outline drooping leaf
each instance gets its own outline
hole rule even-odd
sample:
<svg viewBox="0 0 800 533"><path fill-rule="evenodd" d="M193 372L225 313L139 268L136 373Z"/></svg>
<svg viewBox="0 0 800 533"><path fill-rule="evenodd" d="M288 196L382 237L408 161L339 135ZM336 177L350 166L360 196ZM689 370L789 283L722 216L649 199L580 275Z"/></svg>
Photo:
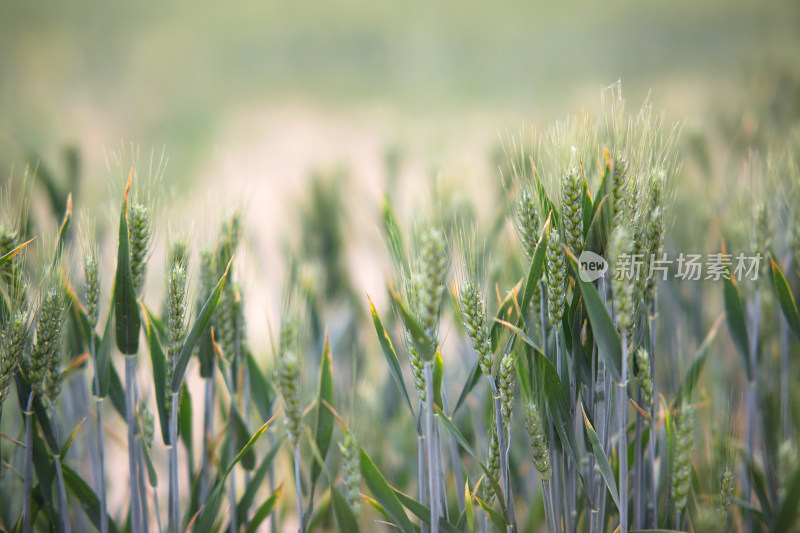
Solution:
<svg viewBox="0 0 800 533"><path fill-rule="evenodd" d="M156 404L160 425L162 439L165 445L170 445L169 426L170 414L166 409L166 359L149 312L145 312L145 331L148 343L153 374L153 381Z"/></svg>
<svg viewBox="0 0 800 533"><path fill-rule="evenodd" d="M73 443L75 436L86 420L84 417L75 427L62 445L59 452L59 457L63 460L70 449Z"/></svg>
<svg viewBox="0 0 800 533"><path fill-rule="evenodd" d="M171 386L172 391L177 393L180 389L188 363L195 346L202 334L207 328L220 301L222 291L227 279L231 264L232 258L228 264L224 273L218 282L214 290L205 303L200 313L192 327L176 360L173 375Z"/></svg>
<svg viewBox="0 0 800 533"><path fill-rule="evenodd" d="M35 237L19 245L5 254L0 258L0 266L1 266L9 262L20 253L32 242L37 238Z"/></svg>
<svg viewBox="0 0 800 533"><path fill-rule="evenodd" d="M738 287L732 279L723 279L723 289L724 303L727 321L731 337L736 347L742 358L743 363L747 376L752 379L753 375L753 369L751 369L749 354L749 341L744 308Z"/></svg>
<svg viewBox="0 0 800 533"><path fill-rule="evenodd" d="M214 485L204 506L201 510L195 526L194 530L203 533L208 533L213 530L215 520L221 504L221 496L225 481L233 468L243 457L249 453L253 446L266 431L277 415L277 413L256 431L250 439L231 462L221 476L218 477Z"/></svg>
<svg viewBox="0 0 800 533"><path fill-rule="evenodd" d="M478 361L476 361L472 368L464 385L458 399L453 411L453 417L457 413L459 409L465 401L471 391L472 391L479 381L482 374Z"/></svg>
<svg viewBox="0 0 800 533"><path fill-rule="evenodd" d="M475 498L481 508L486 512L496 531L506 531L507 529L505 522L502 516L491 506L486 502L480 498L476 496Z"/></svg>
<svg viewBox="0 0 800 533"><path fill-rule="evenodd" d="M771 259L772 275L773 283L780 305L782 311L790 330L798 342L800 342L800 314L790 287L780 267L775 261Z"/></svg>
<svg viewBox="0 0 800 533"><path fill-rule="evenodd" d="M435 345L428 337L424 329L408 309L403 299L395 289L390 287L389 291L393 301L398 309L402 320L414 346L423 361L431 361L435 354Z"/></svg>
<svg viewBox="0 0 800 533"><path fill-rule="evenodd" d="M436 410L441 423L451 434L455 438L457 443L472 457L484 472L485 476L485 481L491 484L492 488L497 495L502 495L503 491L498 483L493 477L486 465L481 461L479 457L474 451L466 439L447 416L440 410ZM507 516L507 511L502 497L498 497L498 502L501 507L504 516Z"/></svg>
<svg viewBox="0 0 800 533"><path fill-rule="evenodd" d="M326 476L329 482L334 513L338 524L340 532L353 532L355 533L359 531L358 523L341 491L337 488L334 477L332 476L325 463L325 459L322 454L316 443L316 439L313 438L308 427L307 432L309 447L315 460L315 463ZM332 413L329 406L326 401L327 410Z"/></svg>
<svg viewBox="0 0 800 533"><path fill-rule="evenodd" d="M362 477L370 491L386 511L392 522L404 533L415 533L415 529L405 512L403 507L397 498L393 490L388 484L368 454L362 447L360 460Z"/></svg>
<svg viewBox="0 0 800 533"><path fill-rule="evenodd" d="M119 230L119 239L117 265L114 287L114 308L116 331L116 341L120 352L127 356L134 356L138 351L138 342L140 326L139 312L130 262L129 237L127 217L128 196L133 176L133 167L128 180L120 213Z"/></svg>
<svg viewBox="0 0 800 533"><path fill-rule="evenodd" d="M614 474L598 436L591 424L581 405L586 432L592 447L593 455L594 455L601 474L610 493L618 509L620 509L620 504L618 491Z"/></svg>
<svg viewBox="0 0 800 533"><path fill-rule="evenodd" d="M67 464L62 464L64 483L69 491L78 502L94 526L99 530L101 523L101 516L100 501L96 494L88 484ZM115 523L109 515L108 518L108 531L112 533L117 533L118 529Z"/></svg>
<svg viewBox="0 0 800 533"><path fill-rule="evenodd" d="M250 509L257 496L258 490L271 469L283 441L286 437L281 437L273 446L265 456L251 477L250 482L247 486L244 493L237 504L237 513L238 523L245 523ZM229 526L226 530L230 530Z"/></svg>
<svg viewBox="0 0 800 533"><path fill-rule="evenodd" d="M390 372L398 387L402 392L413 419L415 417L409 394L405 385L401 368L399 361L390 339L375 308L373 303L368 295L371 316L381 347L383 355L387 362Z"/></svg>
<svg viewBox="0 0 800 533"><path fill-rule="evenodd" d="M621 382L621 344L618 332L597 290L592 283L582 280L579 274L579 268L576 257L570 253L568 255L575 279L584 301L594 337L598 346L598 351L605 361L608 369L617 382Z"/></svg>
<svg viewBox="0 0 800 533"><path fill-rule="evenodd" d="M245 445L250 435L246 424L237 407L232 407L230 411L231 418L230 423L234 425L234 432L236 439L235 443L233 443L238 450ZM255 466L255 459L256 459L254 450L251 450L243 456L241 460L243 468L246 470L252 470Z"/></svg>
<svg viewBox="0 0 800 533"><path fill-rule="evenodd" d="M283 485L280 485L262 504L250 520L246 522L245 533L254 533L264 521L271 513L280 497Z"/></svg>
<svg viewBox="0 0 800 533"><path fill-rule="evenodd" d="M402 505L426 524L430 525L431 521L431 512L430 508L411 497L395 489L395 494ZM445 531L451 533L459 533L458 528L454 525L446 520L442 516L439 520L439 527L441 531Z"/></svg>

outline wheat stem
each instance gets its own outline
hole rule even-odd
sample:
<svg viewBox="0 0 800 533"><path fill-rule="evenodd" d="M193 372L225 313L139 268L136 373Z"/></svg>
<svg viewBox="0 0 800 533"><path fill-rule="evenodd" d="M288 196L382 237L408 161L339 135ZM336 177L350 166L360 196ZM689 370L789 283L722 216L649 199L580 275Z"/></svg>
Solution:
<svg viewBox="0 0 800 533"><path fill-rule="evenodd" d="M622 363L621 380L618 387L618 397L617 401L619 422L619 440L618 444L619 466L619 494L621 507L620 510L620 533L627 533L628 529L628 470L627 447L628 443L627 434L627 359L628 353L627 336L627 332L626 328L622 328L621 332L622 348Z"/></svg>
<svg viewBox="0 0 800 533"><path fill-rule="evenodd" d="M752 374L749 378L747 389L746 411L747 451L751 465L754 461L755 449L756 419L756 408L758 392L757 361L758 338L761 294L757 289L750 310L750 320L751 324L750 331L749 361ZM749 504L752 500L752 484L749 470L745 469L744 500ZM753 516L749 509L745 513L746 531L753 531Z"/></svg>
<svg viewBox="0 0 800 533"><path fill-rule="evenodd" d="M299 443L294 448L294 468L296 491L298 522L298 529L299 533L305 533L305 527L302 509L303 509L302 500L301 488L300 465L300 460Z"/></svg>
<svg viewBox="0 0 800 533"><path fill-rule="evenodd" d="M142 525L143 531L147 532L150 530L149 523L149 511L146 486L145 474L146 468L144 456L144 442L143 442L140 434L137 438L137 445L139 451L137 455L138 459L138 484L140 492L140 497L142 516Z"/></svg>
<svg viewBox="0 0 800 533"><path fill-rule="evenodd" d="M100 505L100 533L108 533L108 521L105 478L105 471L102 416L102 398L100 398L100 390L99 377L97 373L96 346L94 332L92 332L90 343L90 354L94 368L95 376L94 383L96 407L96 428L97 468L96 472L98 496Z"/></svg>
<svg viewBox="0 0 800 533"><path fill-rule="evenodd" d="M170 441L169 454L169 509L168 528L171 533L176 533L180 531L181 526L179 486L178 463L178 411L179 403L177 395L173 395L171 406L171 411L169 425L169 437Z"/></svg>
<svg viewBox="0 0 800 533"><path fill-rule="evenodd" d="M425 411L425 406L423 401L419 399L418 406L418 418L417 422L418 432L418 479L419 501L426 502L428 497L427 495L426 464L426 452L427 440L425 436L426 426L422 418ZM429 525L422 522L420 525L422 533L427 533L429 529Z"/></svg>
<svg viewBox="0 0 800 533"><path fill-rule="evenodd" d="M23 533L32 533L31 516L31 497L33 482L33 466L32 462L33 444L33 428L32 413L34 393L31 389L28 398L27 406L25 412L25 450L24 473L23 522Z"/></svg>
<svg viewBox="0 0 800 533"><path fill-rule="evenodd" d="M648 488L649 496L647 504L648 506L648 518L647 523L650 527L657 528L657 490L655 460L656 456L657 401L653 401L653 405L651 409L650 430L650 435L648 443L649 453L648 459L649 467ZM654 399L658 398L657 393L656 366L655 359L657 336L655 322L658 306L658 291L655 289L652 300L650 314L650 349L649 353L650 357L650 371L653 391L652 394Z"/></svg>
<svg viewBox="0 0 800 533"><path fill-rule="evenodd" d="M213 438L214 426L214 375L217 368L212 364L210 376L205 380L204 409L203 451L200 483L198 494L199 505L204 505L207 499L210 488L210 469L211 439Z"/></svg>
<svg viewBox="0 0 800 533"><path fill-rule="evenodd" d="M458 450L458 445L456 439L451 434L449 441L449 445L453 471L455 484L457 488L463 487L464 483L460 456ZM463 513L465 509L465 496L462 490L456 490L459 514ZM446 416L450 417L450 411L448 401L443 390L442 393L443 408Z"/></svg>
<svg viewBox="0 0 800 533"><path fill-rule="evenodd" d="M159 503L158 498L158 494L157 487L153 487L154 510L159 533L163 533L163 529L161 520Z"/></svg>
<svg viewBox="0 0 800 533"><path fill-rule="evenodd" d="M229 477L228 494L230 509L230 533L236 533L238 530L238 522L236 514L236 469L235 466L230 469ZM233 444L235 441L235 433L234 426L232 422L235 416L234 409L234 398L232 394L229 415L229 442L231 443L228 447L228 463L231 464L236 456L235 446ZM302 507L300 504L297 509L299 523L301 524L300 532L302 533ZM232 367L231 372L231 376L232 382L235 378ZM299 497L300 485L297 488ZM297 450L297 444L294 449ZM299 474L297 478L299 481ZM298 468L296 463L296 469ZM299 499L298 503L301 503Z"/></svg>
<svg viewBox="0 0 800 533"><path fill-rule="evenodd" d="M70 533L71 530L69 518L69 511L67 503L66 491L64 481L62 468L60 458L58 455L54 455L54 461L56 473L58 500L60 518L59 531L62 533Z"/></svg>
<svg viewBox="0 0 800 533"><path fill-rule="evenodd" d="M556 524L561 524L561 495L560 485L558 477L558 466L559 462L556 438L552 417L548 412L548 420L550 439L551 464L554 470L551 487L551 492L554 492L560 496L555 499L553 512L554 516L554 520ZM547 292L543 279L540 282L540 311L542 342L543 349L545 350L544 356L547 357L547 329L546 325L547 309Z"/></svg>
<svg viewBox="0 0 800 533"><path fill-rule="evenodd" d="M436 471L435 463L437 455L435 451L435 442L433 403L433 364L429 362L423 366L423 372L425 377L426 397L426 407L425 411L426 421L426 433L428 465L428 477L430 490L431 532L438 533L439 529L439 501L438 478Z"/></svg>
<svg viewBox="0 0 800 533"><path fill-rule="evenodd" d="M136 436L135 395L135 358L131 356L125 357L126 404L126 408L128 443L129 481L130 499L131 511L130 509L131 529L132 533L143 533L141 522L140 493L138 485L138 459L136 453Z"/></svg>
<svg viewBox="0 0 800 533"><path fill-rule="evenodd" d="M549 480L546 481L542 480L542 490L544 502L544 510L546 517L547 526L550 533L557 533L553 505L552 485Z"/></svg>

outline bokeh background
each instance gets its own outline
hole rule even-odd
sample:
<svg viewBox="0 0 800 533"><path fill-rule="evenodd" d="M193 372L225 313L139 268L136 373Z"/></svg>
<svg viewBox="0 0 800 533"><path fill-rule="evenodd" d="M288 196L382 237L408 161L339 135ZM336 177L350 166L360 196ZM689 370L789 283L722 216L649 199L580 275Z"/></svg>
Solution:
<svg viewBox="0 0 800 533"><path fill-rule="evenodd" d="M341 187L352 200L356 231L375 238L375 207L386 187L386 153L399 155L401 180L443 179L467 184L465 194L497 192L499 139L534 125L541 127L574 111L599 109L603 88L621 79L624 95L634 109L648 96L671 122L684 121L684 165L698 164L722 175L736 162L734 151L769 143L764 137L785 131L800 112L800 5L795 1L714 0L567 2L502 1L368 2L361 0L337 0L322 2L122 3L77 0L70 2L2 2L0 12L0 166L11 174L35 164L61 179L69 173L64 149L76 149L83 187L74 186L84 205L108 207L108 187L95 186L120 177L108 168L109 153L141 151L140 161L165 153L169 161L164 177L167 195L162 207L186 212L191 225L198 207L220 215L227 206L241 204L257 227L265 267L277 269L313 174L339 172L348 175ZM383 278L379 272L369 277L373 293ZM419 191L405 186L406 197Z"/></svg>
<svg viewBox="0 0 800 533"><path fill-rule="evenodd" d="M388 191L404 223L445 189L450 207L468 206L489 223L506 202L500 177L504 139L580 111L599 112L605 89L619 80L632 112L648 97L669 123L683 123L673 217L684 221L667 230L670 250L718 250L733 180L739 194L742 163L751 147L765 151L790 133L800 117L800 3L795 0L619 0L566 2L445 0L398 2L331 0L320 2L109 2L76 1L0 2L0 173L21 176L27 166L49 176L57 191L34 182L34 195L53 204L36 211L42 227L55 227L55 211L69 189L80 206L97 219L101 239L113 250L113 221L127 165L135 161L144 181L151 162L169 158L157 191L156 238L146 294L163 294L164 247L171 234L191 234L198 247L214 241L219 222L237 206L243 209L246 230L239 277L245 289L250 336L260 358L269 356L269 329L277 327L287 257L306 257L327 270L318 325L331 327L341 361L349 361L348 334L359 337L358 350L375 350L375 337L366 325L358 336L350 329L365 318L366 292L388 316L385 277L393 269L382 236L381 205ZM719 288L704 302L690 286L673 287L664 305L695 309L686 323L666 325L680 332L682 351L697 345L719 314ZM405 440L373 447L400 487L409 479L401 458L415 443ZM383 386L385 411L400 400L375 354L373 389ZM367 427L365 441L389 439ZM338 375L337 389L347 389L350 376ZM113 270L113 253L105 253L106 271ZM463 383L462 368L453 379L454 388ZM735 375L733 362L719 371Z"/></svg>

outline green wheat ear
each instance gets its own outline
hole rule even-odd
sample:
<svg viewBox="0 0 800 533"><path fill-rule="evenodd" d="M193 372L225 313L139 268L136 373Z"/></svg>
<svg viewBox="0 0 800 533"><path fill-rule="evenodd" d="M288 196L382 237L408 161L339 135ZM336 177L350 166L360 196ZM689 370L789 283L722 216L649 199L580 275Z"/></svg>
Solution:
<svg viewBox="0 0 800 533"><path fill-rule="evenodd" d="M435 340L435 334L438 324L439 313L445 281L448 269L448 258L446 241L442 232L435 228L429 228L420 234L420 266L419 279L417 288L418 292L419 316L422 325L431 340Z"/></svg>
<svg viewBox="0 0 800 533"><path fill-rule="evenodd" d="M634 280L628 279L623 270L621 261L626 256L629 262L632 258L633 244L630 234L624 227L619 226L614 231L609 249L612 276L611 280L613 303L619 329L630 329L634 320L634 299L635 285Z"/></svg>
<svg viewBox="0 0 800 533"><path fill-rule="evenodd" d="M676 511L681 512L686 505L691 482L692 458L694 452L695 412L693 405L684 403L680 408L675 417L675 456L672 466L671 493Z"/></svg>
<svg viewBox="0 0 800 533"><path fill-rule="evenodd" d="M480 285L482 270L479 266L482 260L478 245L475 241L475 229L467 236L466 231L460 235L460 244L462 259L458 262L455 271L458 304L461 314L462 322L478 358L480 368L482 373L488 377L492 377L493 358L490 335L487 319L484 298Z"/></svg>
<svg viewBox="0 0 800 533"><path fill-rule="evenodd" d="M548 236L547 249L547 265L548 313L551 322L556 328L564 314L567 284L567 279L565 255L558 230L555 226L551 226Z"/></svg>
<svg viewBox="0 0 800 533"><path fill-rule="evenodd" d="M459 303L464 327L478 356L479 365L483 374L488 377L492 377L493 355L491 349L491 343L484 305L483 297L474 282L470 280L463 284L459 293Z"/></svg>
<svg viewBox="0 0 800 533"><path fill-rule="evenodd" d="M516 231L524 252L528 259L532 259L539 239L539 218L538 211L535 200L528 190L522 190L517 206L515 225Z"/></svg>
<svg viewBox="0 0 800 533"><path fill-rule="evenodd" d="M534 465L541 477L542 481L547 482L552 478L552 467L549 460L550 448L544 429L544 425L538 405L532 400L528 400L525 404L525 411L527 432L532 453Z"/></svg>
<svg viewBox="0 0 800 533"><path fill-rule="evenodd" d="M43 284L41 303L38 310L35 341L26 365L29 379L32 383L34 392L42 401L46 407L50 407L60 393L62 377L60 365L61 334L66 316L67 304L66 293L59 277L60 265L56 264L50 268Z"/></svg>
<svg viewBox="0 0 800 533"><path fill-rule="evenodd" d="M17 310L12 312L10 319L2 330L0 330L0 410L6 397L12 379L20 362L27 339L29 330L30 318L27 311Z"/></svg>
<svg viewBox="0 0 800 533"><path fill-rule="evenodd" d="M614 157L612 172L612 192L614 221L614 225L618 226L624 218L626 214L628 197L628 191L630 179L627 159L618 151Z"/></svg>
<svg viewBox="0 0 800 533"><path fill-rule="evenodd" d="M490 476L493 481L499 483L500 471L500 452L498 435L496 425L492 424L492 428L491 433L488 452L487 468ZM491 505L494 501L496 495L492 485L489 481L485 480L483 486L483 493L485 501Z"/></svg>
<svg viewBox="0 0 800 533"><path fill-rule="evenodd" d="M650 358L648 352L643 348L639 348L635 355L635 365L636 375L642 395L643 402L646 407L648 412L651 412L653 407L653 382L650 369Z"/></svg>
<svg viewBox="0 0 800 533"><path fill-rule="evenodd" d="M290 444L293 448L297 446L301 430L302 415L301 398L300 368L296 353L298 349L298 337L296 316L294 310L289 310L284 313L285 318L282 324L279 339L279 351L277 355L274 373L274 378L281 396L284 409L284 418Z"/></svg>
<svg viewBox="0 0 800 533"><path fill-rule="evenodd" d="M357 519L360 514L361 506L360 486L361 482L360 457L360 446L357 440L350 431L345 431L345 438L339 443L339 447L342 457L342 464L345 498L353 514Z"/></svg>
<svg viewBox="0 0 800 533"><path fill-rule="evenodd" d="M170 263L167 281L166 321L167 333L167 353L165 385L168 389L173 377L173 372L176 358L183 347L186 334L186 318L188 305L187 282L188 249L186 243L178 241L170 249ZM174 394L166 394L165 399L165 409L170 413Z"/></svg>
<svg viewBox="0 0 800 533"><path fill-rule="evenodd" d="M151 243L152 233L152 223L149 208L142 204L134 203L129 207L128 217L131 263L131 272L133 277L135 292L140 295L145 283L147 261Z"/></svg>
<svg viewBox="0 0 800 533"><path fill-rule="evenodd" d="M572 168L567 172L562 181L561 193L562 195L562 215L566 245L576 256L581 254L583 246L583 229L582 190L583 178L578 169Z"/></svg>
<svg viewBox="0 0 800 533"><path fill-rule="evenodd" d="M506 432L510 426L516 389L516 368L513 355L510 353L506 353L501 360L500 365L498 391L500 395L501 415Z"/></svg>
<svg viewBox="0 0 800 533"><path fill-rule="evenodd" d="M729 466L725 466L720 479L720 485L718 501L718 514L720 520L727 524L728 518L728 509L731 503L734 494L735 486L734 475L732 470Z"/></svg>

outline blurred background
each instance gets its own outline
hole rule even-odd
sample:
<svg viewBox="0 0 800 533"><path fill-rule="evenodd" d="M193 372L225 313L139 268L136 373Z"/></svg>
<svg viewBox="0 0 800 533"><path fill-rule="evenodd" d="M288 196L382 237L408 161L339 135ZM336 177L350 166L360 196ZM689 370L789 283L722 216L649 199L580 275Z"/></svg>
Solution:
<svg viewBox="0 0 800 533"><path fill-rule="evenodd" d="M665 109L668 122L685 121L684 144L699 140L700 165L731 165L731 149L765 145L764 133L788 128L800 112L800 4L795 1L685 0L540 3L525 1L366 2L362 0L337 0L310 3L229 1L225 5L190 2L111 4L79 0L70 2L4 2L0 7L0 160L3 173L37 163L57 177L68 175L64 149L75 149L82 181L93 185L76 190L84 206L108 205L108 188L93 186L118 177L107 165L111 151L131 152L131 142L148 158L151 150L169 157L164 179L168 193L190 201L160 203L190 213L199 205L220 215L228 205L243 204L271 258L282 248L312 174L337 170L347 175L346 195L375 206L386 187L386 154L397 156L401 180L432 178L480 184L464 190L497 192L499 138L532 126L541 127L574 111L599 109L602 89L620 79L632 110L650 94L656 109ZM355 206L356 228L375 238L375 215ZM371 280L382 285L380 272Z"/></svg>
<svg viewBox="0 0 800 533"><path fill-rule="evenodd" d="M258 356L268 361L270 325L276 331L287 257L302 257L317 265L303 282L317 303L316 328L331 327L335 357L348 366L353 351L372 354L374 370L384 378L364 387L385 387L384 411L401 401L385 372L368 319L365 291L388 318L385 278L393 269L383 234L382 201L389 194L405 228L412 214L435 201L456 213L463 208L490 225L507 207L499 170L503 165L503 140L577 112L600 112L604 89L620 80L629 111L635 112L648 97L669 123L684 124L679 148L683 166L673 185L677 192L672 216L685 222L667 228L668 249L717 251L722 235L732 183L745 190L739 214L751 212L741 167L751 147L764 151L787 138L800 118L800 3L795 0L644 0L540 2L520 0L396 2L336 0L321 2L104 2L0 2L0 173L21 176L26 167L39 169L33 192L52 204L36 213L43 228L54 228L70 190L78 205L97 217L108 270L113 270L114 224L122 183L132 162L143 176L158 174L156 236L146 294L157 303L163 291L164 252L170 233L189 234L198 246L213 243L221 220L239 206L244 214L244 244L238 277L245 293L251 341ZM686 284L672 287L663 305L695 309L685 323L663 326L679 332L682 354L699 344L720 312L720 288L711 286L706 300ZM397 429L396 454L388 447L372 446L400 487L406 480L402 457L415 447L406 421ZM456 395L468 366L454 366L451 395ZM351 377L337 376L337 390L347 389ZM163 156L169 160L163 172L150 171Z"/></svg>

